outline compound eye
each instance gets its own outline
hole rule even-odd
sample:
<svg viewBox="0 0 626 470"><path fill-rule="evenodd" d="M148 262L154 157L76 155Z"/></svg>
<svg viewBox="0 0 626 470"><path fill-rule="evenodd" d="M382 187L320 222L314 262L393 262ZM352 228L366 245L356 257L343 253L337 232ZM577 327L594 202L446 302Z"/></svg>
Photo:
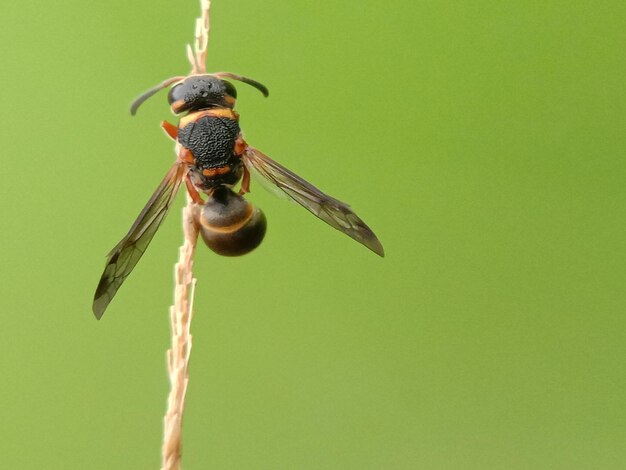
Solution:
<svg viewBox="0 0 626 470"><path fill-rule="evenodd" d="M222 79L222 84L223 82L225 88L225 92L233 98L237 99L237 91L235 87L230 82L223 80Z"/></svg>
<svg viewBox="0 0 626 470"><path fill-rule="evenodd" d="M168 102L171 106L174 102L181 100L183 98L182 85L183 84L177 84L169 90L168 95Z"/></svg>

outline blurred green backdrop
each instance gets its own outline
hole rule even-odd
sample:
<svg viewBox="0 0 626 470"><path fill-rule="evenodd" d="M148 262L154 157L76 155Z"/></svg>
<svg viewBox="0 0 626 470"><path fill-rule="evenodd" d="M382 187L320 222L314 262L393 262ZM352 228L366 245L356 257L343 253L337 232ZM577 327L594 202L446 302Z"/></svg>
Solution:
<svg viewBox="0 0 626 470"><path fill-rule="evenodd" d="M241 259L223 259L204 249L198 251L193 354L184 429L184 469L626 469L626 330L625 90L626 7L624 1L460 1L330 2L214 0L208 69L234 71L258 79L271 89L269 100L240 85L238 109L248 141L334 196L349 202L383 240L388 256L382 260L300 209L254 187L251 198L269 217L268 237L259 250ZM173 146L159 128L160 119L172 119L163 93L146 104L135 119L128 116L128 104L139 93L167 77L189 71L183 47L190 40L199 7L196 1L5 2L1 21L3 122L2 195L0 372L0 449L3 469L147 469L159 467L162 419L168 387L165 366L173 266L181 239L181 197L147 253L99 323L91 315L90 304L108 250L122 237L172 162Z"/></svg>

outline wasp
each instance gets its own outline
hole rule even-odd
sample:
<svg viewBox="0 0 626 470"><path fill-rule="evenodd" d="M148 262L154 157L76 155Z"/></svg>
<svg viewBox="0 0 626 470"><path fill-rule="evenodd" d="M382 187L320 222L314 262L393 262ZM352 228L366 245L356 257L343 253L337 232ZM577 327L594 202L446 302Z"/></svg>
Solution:
<svg viewBox="0 0 626 470"><path fill-rule="evenodd" d="M254 174L269 183L329 225L353 238L380 256L384 256L383 247L373 231L351 210L350 206L324 193L306 181L245 142L239 124L239 115L234 109L238 91L228 79L239 81L256 88L267 98L269 91L265 86L255 80L228 72L172 77L145 92L132 103L130 110L134 116L141 104L161 90L169 87L168 100L172 112L180 117L178 127L164 120L161 124L166 133L175 141L177 158L125 236L108 254L105 268L96 290L93 303L93 313L99 319L124 281L136 265L166 216L183 181L198 211L195 222L202 238L209 248L220 255L231 256L243 255L255 249L263 240L267 226L265 214L242 197L250 191L250 175ZM237 193L233 189L239 182L241 187Z"/></svg>

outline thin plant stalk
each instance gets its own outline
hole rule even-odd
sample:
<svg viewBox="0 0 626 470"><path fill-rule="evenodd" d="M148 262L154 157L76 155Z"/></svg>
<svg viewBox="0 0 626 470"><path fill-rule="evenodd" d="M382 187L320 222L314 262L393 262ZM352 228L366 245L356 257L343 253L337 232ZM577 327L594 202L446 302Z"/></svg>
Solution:
<svg viewBox="0 0 626 470"><path fill-rule="evenodd" d="M189 379L188 367L192 345L192 338L190 330L193 308L193 302L196 280L193 276L193 263L198 233L197 227L194 220L194 208L190 196L183 210L183 222L184 242L179 251L179 260L175 265L175 280L174 303L170 308L171 336L171 347L167 352L167 364L170 381L170 389L164 421L164 434L162 450L162 470L180 470L180 461L182 453L182 423L186 393Z"/></svg>
<svg viewBox="0 0 626 470"><path fill-rule="evenodd" d="M164 433L162 449L162 470L180 470L182 451L182 424L186 393L189 380L188 368L192 344L190 329L196 280L193 276L193 263L198 233L198 229L195 219L196 206L188 194L187 203L183 210L183 224L184 242L179 251L179 259L175 266L174 304L170 308L171 335L171 347L167 352L167 363L170 382L170 390L167 403L167 409L164 419ZM188 45L187 54L192 67L191 74L199 74L206 73L206 56L209 32L209 24L210 0L201 0L201 15L196 21L194 46Z"/></svg>

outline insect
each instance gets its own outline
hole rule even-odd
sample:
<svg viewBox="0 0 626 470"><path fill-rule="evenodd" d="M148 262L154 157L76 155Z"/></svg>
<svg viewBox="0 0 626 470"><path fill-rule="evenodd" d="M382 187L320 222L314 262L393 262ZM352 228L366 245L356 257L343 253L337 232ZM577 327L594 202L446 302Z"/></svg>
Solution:
<svg viewBox="0 0 626 470"><path fill-rule="evenodd" d="M183 181L198 210L197 223L201 237L212 250L220 255L235 256L250 252L260 244L265 234L266 219L262 211L248 202L242 195L250 191L250 174L254 174L272 185L325 222L356 240L380 256L385 256L382 245L370 228L344 203L324 193L289 170L246 143L239 127L239 115L234 109L238 91L228 79L240 81L258 89L265 97L269 95L268 89L257 81L229 72L173 77L148 90L131 104L131 114L135 115L140 105L159 91L171 86L167 97L173 114L181 115L178 126L162 121L162 128L176 143L176 160L126 235L108 254L105 268L95 293L93 304L93 313L99 319L124 281L140 259L167 214ZM236 193L232 188L240 182L240 190Z"/></svg>

